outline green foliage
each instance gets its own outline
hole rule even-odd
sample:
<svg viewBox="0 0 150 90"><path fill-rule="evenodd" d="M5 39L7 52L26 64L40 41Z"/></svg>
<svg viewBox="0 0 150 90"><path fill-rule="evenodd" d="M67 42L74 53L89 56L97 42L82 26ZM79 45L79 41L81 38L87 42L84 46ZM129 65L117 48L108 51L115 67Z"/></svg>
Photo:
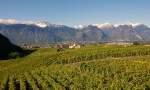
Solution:
<svg viewBox="0 0 150 90"><path fill-rule="evenodd" d="M133 45L140 45L140 43L135 41L134 43L133 41Z"/></svg>
<svg viewBox="0 0 150 90"><path fill-rule="evenodd" d="M23 90L65 90L99 90L103 89L110 90L138 90L150 89L150 64L149 60L150 56L150 48L142 46L132 46L128 47L118 46L105 46L89 46L78 49L67 49L63 52L57 53L57 49L47 48L39 49L35 52L28 56L23 58L19 58L11 60L5 61L0 61L0 80L2 80L3 89L10 90L14 90L18 89Z"/></svg>
<svg viewBox="0 0 150 90"><path fill-rule="evenodd" d="M12 52L7 56L10 58L16 58L20 57L20 54L17 52Z"/></svg>

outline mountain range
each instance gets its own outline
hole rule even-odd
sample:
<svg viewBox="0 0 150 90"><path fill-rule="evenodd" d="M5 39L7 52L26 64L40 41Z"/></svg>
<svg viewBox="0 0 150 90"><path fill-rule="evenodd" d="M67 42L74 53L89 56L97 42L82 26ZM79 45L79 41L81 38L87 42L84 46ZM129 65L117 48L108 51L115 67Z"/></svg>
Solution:
<svg viewBox="0 0 150 90"><path fill-rule="evenodd" d="M1 34L7 37L12 42L16 44L27 43L34 44L53 43L57 42L74 41L96 42L103 42L122 41L128 41L132 42L137 41L149 42L150 40L150 27L147 26L143 24L123 24L113 25L108 23L100 24L82 25L72 27L64 25L61 25L51 24L47 22L43 21L19 21L12 19L0 19L0 34Z"/></svg>

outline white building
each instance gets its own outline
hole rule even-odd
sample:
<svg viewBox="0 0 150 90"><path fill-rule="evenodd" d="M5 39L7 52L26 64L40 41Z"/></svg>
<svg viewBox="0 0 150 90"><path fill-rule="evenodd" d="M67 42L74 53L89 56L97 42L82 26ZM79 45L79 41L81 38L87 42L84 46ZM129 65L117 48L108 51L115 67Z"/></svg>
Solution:
<svg viewBox="0 0 150 90"><path fill-rule="evenodd" d="M69 48L80 48L81 46L75 43L71 44L70 43Z"/></svg>

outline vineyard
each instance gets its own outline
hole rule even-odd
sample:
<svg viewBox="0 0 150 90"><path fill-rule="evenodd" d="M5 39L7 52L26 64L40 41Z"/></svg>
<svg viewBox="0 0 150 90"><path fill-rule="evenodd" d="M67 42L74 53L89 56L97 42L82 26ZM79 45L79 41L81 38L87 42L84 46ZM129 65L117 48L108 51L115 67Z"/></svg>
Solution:
<svg viewBox="0 0 150 90"><path fill-rule="evenodd" d="M119 46L86 46L79 49L67 49L61 52L57 52L57 50L53 48L42 48L37 50L31 54L23 58L19 58L10 60L0 60L0 81L2 90L102 90L100 89L109 90L149 90L150 88L150 47L142 46L131 46L127 47Z"/></svg>

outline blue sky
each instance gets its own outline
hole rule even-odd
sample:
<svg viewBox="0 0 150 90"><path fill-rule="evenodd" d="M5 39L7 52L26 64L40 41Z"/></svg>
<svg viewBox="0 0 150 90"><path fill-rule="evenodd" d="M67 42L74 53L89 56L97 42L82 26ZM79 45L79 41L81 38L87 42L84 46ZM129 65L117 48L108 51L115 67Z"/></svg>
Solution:
<svg viewBox="0 0 150 90"><path fill-rule="evenodd" d="M143 23L150 26L150 0L0 0L0 18L4 19L7 18L22 20L45 20L51 23L61 24L70 25L89 24L103 23L108 22L113 24L117 23L121 23L136 22Z"/></svg>

